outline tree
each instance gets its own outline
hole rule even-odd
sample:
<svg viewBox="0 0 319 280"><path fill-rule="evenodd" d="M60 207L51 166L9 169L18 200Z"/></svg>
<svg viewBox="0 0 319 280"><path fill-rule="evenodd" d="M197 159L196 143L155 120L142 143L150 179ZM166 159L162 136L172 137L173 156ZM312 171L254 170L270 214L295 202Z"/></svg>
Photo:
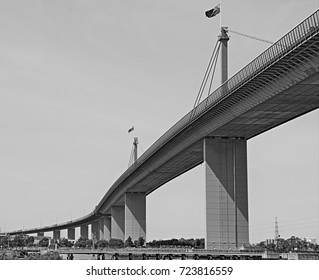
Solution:
<svg viewBox="0 0 319 280"><path fill-rule="evenodd" d="M0 239L0 246L3 248L7 248L9 246L10 240L10 236L6 236L8 235L4 236L1 236Z"/></svg>
<svg viewBox="0 0 319 280"><path fill-rule="evenodd" d="M88 239L81 236L75 243L75 246L81 248L85 248L87 244Z"/></svg>
<svg viewBox="0 0 319 280"><path fill-rule="evenodd" d="M15 235L13 242L13 246L16 247L24 247L26 244L26 235L22 234L17 234L19 235Z"/></svg>
<svg viewBox="0 0 319 280"><path fill-rule="evenodd" d="M34 244L34 237L32 236L27 236L26 239L26 246L33 246Z"/></svg>
<svg viewBox="0 0 319 280"><path fill-rule="evenodd" d="M169 241L169 245L174 246L180 245L179 244L179 243L178 239L174 238Z"/></svg>
<svg viewBox="0 0 319 280"><path fill-rule="evenodd" d="M88 239L87 241L86 239L85 246L87 248L92 248L93 246L93 240L92 239Z"/></svg>
<svg viewBox="0 0 319 280"><path fill-rule="evenodd" d="M132 238L129 236L125 242L124 245L124 247L133 247L134 243L133 245Z"/></svg>
<svg viewBox="0 0 319 280"><path fill-rule="evenodd" d="M174 239L164 240L154 240L145 244L149 247L158 248L162 246L176 246L189 247L193 247L199 249L204 249L205 247L205 239L203 238L198 238L194 240L193 238L189 239L185 239L183 238L179 239L173 238ZM141 238L139 243L137 241L135 242L136 246L144 246L139 244L143 244L145 243L144 237L143 239L144 243L143 243Z"/></svg>
<svg viewBox="0 0 319 280"><path fill-rule="evenodd" d="M96 244L98 248L104 248L108 246L109 244L109 242L108 241L103 239L104 240L99 240Z"/></svg>
<svg viewBox="0 0 319 280"><path fill-rule="evenodd" d="M69 248L73 246L73 243L71 242L66 238L62 238L59 242L58 245L62 247L69 247Z"/></svg>
<svg viewBox="0 0 319 280"><path fill-rule="evenodd" d="M135 247L142 247L144 245L145 241L146 240L142 237L139 237L138 240L137 240L135 245L137 246Z"/></svg>
<svg viewBox="0 0 319 280"><path fill-rule="evenodd" d="M49 239L47 237L43 237L39 242L39 246L42 247L48 247L49 245Z"/></svg>
<svg viewBox="0 0 319 280"><path fill-rule="evenodd" d="M124 243L123 240L119 239L113 239L111 238L109 242L109 246L111 247L118 248L122 248L124 247Z"/></svg>

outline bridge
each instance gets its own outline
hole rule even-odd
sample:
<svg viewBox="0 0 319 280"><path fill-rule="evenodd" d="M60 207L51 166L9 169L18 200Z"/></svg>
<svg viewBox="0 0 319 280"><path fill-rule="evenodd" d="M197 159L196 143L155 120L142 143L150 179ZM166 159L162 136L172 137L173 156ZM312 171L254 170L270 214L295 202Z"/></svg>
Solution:
<svg viewBox="0 0 319 280"><path fill-rule="evenodd" d="M9 232L10 235L21 233L29 234L36 233L41 236L44 232L53 231L53 239L59 239L61 229L68 229L68 238L74 239L76 227L80 227L81 236L87 237L90 224L92 234L97 240L115 238L126 240L129 236L134 240L146 236L146 196L168 182L204 162L206 171L206 249L238 248L243 244L249 243L248 225L247 164L247 141L252 138L275 127L314 110L319 107L319 10L317 10L231 78L227 80L216 90L189 112L164 134L121 175L109 189L92 212L85 216L75 220L43 227Z"/></svg>

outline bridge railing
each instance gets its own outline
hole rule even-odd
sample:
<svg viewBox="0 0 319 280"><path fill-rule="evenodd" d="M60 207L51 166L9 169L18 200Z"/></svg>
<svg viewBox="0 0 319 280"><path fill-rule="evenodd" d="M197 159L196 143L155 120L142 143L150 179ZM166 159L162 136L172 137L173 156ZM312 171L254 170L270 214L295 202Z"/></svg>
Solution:
<svg viewBox="0 0 319 280"><path fill-rule="evenodd" d="M244 85L263 71L275 63L280 59L292 51L298 46L319 32L319 10L318 10L302 22L255 59L223 84L198 105L175 124L165 133L147 150L137 159L137 161L126 170L113 185L105 195L97 207L98 210L104 201L111 192L126 178L139 166L149 158L176 135L210 109L216 104L231 94L236 90Z"/></svg>
<svg viewBox="0 0 319 280"><path fill-rule="evenodd" d="M39 227L22 230L10 231L6 234L13 235L22 233L27 234L31 234L39 232L47 232L51 231L55 229L66 229L70 227L73 227L73 224L79 224L85 220L93 220L95 216L95 212L93 210L92 212L80 218L69 221L68 221L61 223L51 224L53 225Z"/></svg>
<svg viewBox="0 0 319 280"><path fill-rule="evenodd" d="M222 99L230 94L240 87L247 83L247 82L284 56L290 52L296 47L307 40L315 34L319 33L319 10L318 10L302 22L283 37L271 46L269 48L236 74L228 80L211 94L197 106L174 125L153 144L140 158L141 159L135 163L137 164L153 153L189 124L200 116Z"/></svg>
<svg viewBox="0 0 319 280"><path fill-rule="evenodd" d="M188 121L191 121L200 115L222 98L232 93L236 89L240 87L247 82L284 56L294 49L296 47L307 40L315 34L318 33L319 27L319 10L318 10L302 22L283 37L271 46L264 52L256 58L244 68L238 72L212 93L196 107L190 112L191 119Z"/></svg>
<svg viewBox="0 0 319 280"><path fill-rule="evenodd" d="M56 228L67 228L68 224L76 222L79 223L86 219L91 219L95 216L99 209L110 194L126 178L139 166L176 135L210 109L224 98L228 96L248 82L277 61L295 49L299 45L303 43L319 32L319 10L318 10L302 22L255 59L249 64L224 83L197 106L187 114L158 139L150 148L139 157L135 163L126 170L112 186L102 199L93 212L89 213L87 216L79 218L77 220L45 227L36 228L29 230L35 232L41 230ZM22 232L20 231L11 232L10 234Z"/></svg>

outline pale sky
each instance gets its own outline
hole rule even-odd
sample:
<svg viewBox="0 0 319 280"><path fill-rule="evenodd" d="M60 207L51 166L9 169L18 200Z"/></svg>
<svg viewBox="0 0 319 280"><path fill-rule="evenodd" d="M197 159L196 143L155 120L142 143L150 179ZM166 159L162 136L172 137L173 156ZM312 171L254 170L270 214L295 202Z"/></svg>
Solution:
<svg viewBox="0 0 319 280"><path fill-rule="evenodd" d="M211 53L219 34L220 15L207 20L203 12L217 5L219 1L197 0L172 1L128 0L0 0L0 227L2 231L24 229L54 224L81 217L94 209L108 189L127 168L134 137L139 137L141 151L145 151L166 131L192 108ZM319 111L317 110L248 141L248 155L250 243L275 237L275 217L278 217L280 236L319 237ZM147 240L171 238L205 237L204 172L203 166L199 166L162 187L147 197ZM224 0L221 7L222 24L232 30L272 41L276 41L319 8L318 0L267 0ZM230 33L229 50L229 78L270 46L265 43ZM133 124L136 128L133 134L126 133ZM215 88L219 83L219 75L216 74Z"/></svg>

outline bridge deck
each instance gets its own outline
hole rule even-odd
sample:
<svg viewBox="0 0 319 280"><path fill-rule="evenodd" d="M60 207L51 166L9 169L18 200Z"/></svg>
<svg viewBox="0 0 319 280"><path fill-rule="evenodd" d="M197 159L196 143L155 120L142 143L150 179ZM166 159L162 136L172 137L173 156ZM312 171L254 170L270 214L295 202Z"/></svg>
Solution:
<svg viewBox="0 0 319 280"><path fill-rule="evenodd" d="M168 181L203 162L202 139L207 136L222 137L238 137L249 139L270 129L315 109L319 108L319 10L286 35L225 83L178 122L145 152L132 167L127 170L110 189L96 208L102 212L108 212L110 205L124 203L120 195L127 191L137 191L150 193Z"/></svg>
<svg viewBox="0 0 319 280"><path fill-rule="evenodd" d="M131 167L127 169L111 187L94 210L88 215L79 219L56 225L24 231L26 233L61 229L88 223L109 212L112 205L123 204L123 194L128 191L134 191L150 193L170 180L203 162L203 150L202 139L206 137L241 137L249 139L272 128L313 110L319 108L319 9L317 11L282 38L226 82L179 121L152 145ZM22 231L17 231L10 234L18 233Z"/></svg>

